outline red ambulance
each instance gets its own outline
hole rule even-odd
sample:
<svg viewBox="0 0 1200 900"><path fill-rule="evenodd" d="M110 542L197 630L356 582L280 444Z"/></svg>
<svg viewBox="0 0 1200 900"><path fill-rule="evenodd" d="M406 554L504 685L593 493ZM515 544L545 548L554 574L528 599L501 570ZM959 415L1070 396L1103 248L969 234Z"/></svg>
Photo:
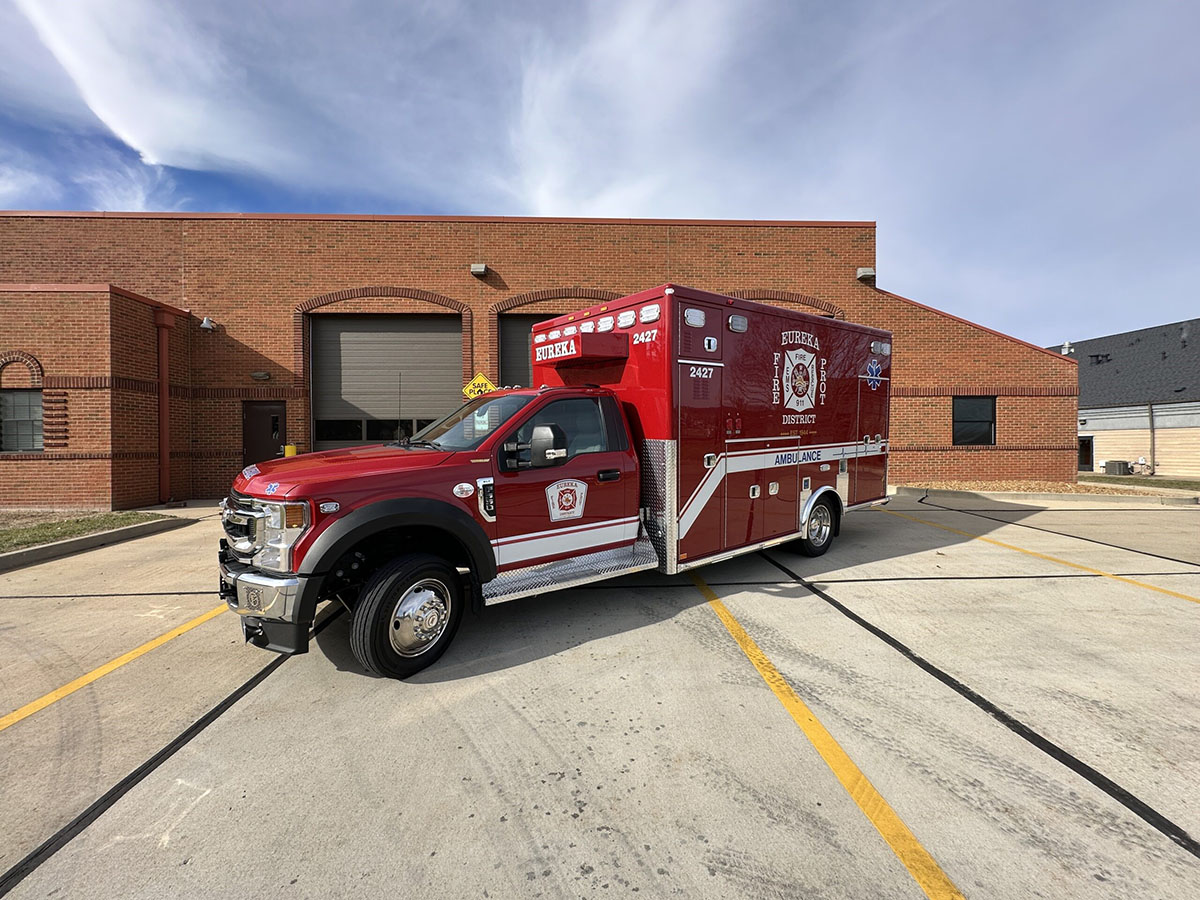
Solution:
<svg viewBox="0 0 1200 900"><path fill-rule="evenodd" d="M236 480L222 511L225 533L219 555L221 594L238 614L247 641L278 652L305 653L318 604L329 599L350 608L352 651L365 669L401 678L432 664L450 643L466 606L478 607L652 568L670 574L792 540L810 557L827 551L848 511L886 501L891 335L884 331L670 284L539 323L532 336L533 387L501 389L476 398L410 438L391 444L307 454L246 467Z"/></svg>

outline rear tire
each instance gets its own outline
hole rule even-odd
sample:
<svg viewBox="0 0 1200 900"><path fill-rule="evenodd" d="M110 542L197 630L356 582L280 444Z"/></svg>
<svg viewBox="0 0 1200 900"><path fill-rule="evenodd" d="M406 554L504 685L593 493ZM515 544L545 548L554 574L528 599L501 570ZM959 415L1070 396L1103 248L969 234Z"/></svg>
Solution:
<svg viewBox="0 0 1200 900"><path fill-rule="evenodd" d="M352 652L360 664L371 673L392 678L406 678L422 670L437 660L450 644L462 618L463 598L459 575L454 567L438 557L425 554L410 554L398 558L382 567L365 584L353 613L350 640Z"/></svg>
<svg viewBox="0 0 1200 900"><path fill-rule="evenodd" d="M814 506L810 514L807 525L807 536L800 540L800 549L803 554L810 557L818 557L824 554L833 542L835 519L836 514L831 503L822 497Z"/></svg>

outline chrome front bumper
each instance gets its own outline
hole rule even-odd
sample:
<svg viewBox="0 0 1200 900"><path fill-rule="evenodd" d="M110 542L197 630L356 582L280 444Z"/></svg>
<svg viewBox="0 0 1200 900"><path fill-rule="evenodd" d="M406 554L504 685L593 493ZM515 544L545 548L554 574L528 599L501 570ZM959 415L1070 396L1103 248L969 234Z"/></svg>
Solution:
<svg viewBox="0 0 1200 900"><path fill-rule="evenodd" d="M297 576L271 576L237 561L229 550L223 547L219 556L220 596L232 610L240 615L295 623L301 582Z"/></svg>

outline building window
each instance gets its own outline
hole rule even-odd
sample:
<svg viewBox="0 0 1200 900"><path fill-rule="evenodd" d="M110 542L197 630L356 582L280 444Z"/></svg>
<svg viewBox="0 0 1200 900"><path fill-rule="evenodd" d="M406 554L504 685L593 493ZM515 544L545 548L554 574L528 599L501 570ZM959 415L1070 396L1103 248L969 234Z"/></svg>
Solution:
<svg viewBox="0 0 1200 900"><path fill-rule="evenodd" d="M38 389L0 389L0 450L7 452L43 451L43 414L42 391Z"/></svg>
<svg viewBox="0 0 1200 900"><path fill-rule="evenodd" d="M986 446L995 445L995 397L953 397L953 444L957 446Z"/></svg>
<svg viewBox="0 0 1200 900"><path fill-rule="evenodd" d="M436 420L428 418L409 419L315 419L315 440L320 442L369 443L389 442L410 437Z"/></svg>

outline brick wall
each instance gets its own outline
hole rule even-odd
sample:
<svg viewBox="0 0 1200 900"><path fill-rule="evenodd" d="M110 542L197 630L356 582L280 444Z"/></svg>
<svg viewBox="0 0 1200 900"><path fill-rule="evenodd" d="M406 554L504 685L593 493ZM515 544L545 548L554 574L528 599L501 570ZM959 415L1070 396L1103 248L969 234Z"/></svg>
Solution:
<svg viewBox="0 0 1200 900"><path fill-rule="evenodd" d="M45 452L41 453L0 453L0 506L68 508L109 508L111 489L111 411L109 349L110 329L107 291L63 291L7 292L0 294L0 361L8 360L0 370L0 387L42 387L43 395Z"/></svg>
<svg viewBox="0 0 1200 900"><path fill-rule="evenodd" d="M45 449L43 453L0 453L0 506L122 508L158 503L158 360L154 305L103 286L84 285L48 290L0 290L0 362L0 387L43 387ZM177 328L171 336L172 406L172 442L182 450L173 457L173 481L182 497L190 493L188 348L186 328ZM174 317L182 326L186 318Z"/></svg>
<svg viewBox="0 0 1200 900"><path fill-rule="evenodd" d="M507 312L556 314L586 303L673 281L888 328L895 333L892 481L939 477L1073 479L1075 463L1075 370L1071 362L856 281L856 268L875 265L875 229L872 223L749 223L298 217L144 214L0 214L0 283L109 282L194 313L172 331L172 380L181 396L173 414L172 475L180 496L219 496L241 465L241 400L285 399L289 439L303 450L310 447L306 360L309 318L323 314L433 312L458 316L464 323L464 380L479 371L498 379L498 316ZM997 394L999 449L984 451L950 447L949 402L954 393ZM114 470L121 498L131 498L155 477L151 461L132 457ZM146 397L117 396L121 421L146 420ZM150 439L135 423L117 428L134 454ZM154 360L153 343L149 353L129 358L130 372ZM469 275L473 261L489 265L486 279ZM215 333L198 328L204 315L218 323ZM249 378L257 370L271 374L266 383ZM0 353L8 348L0 318ZM0 295L0 314L12 295Z"/></svg>

